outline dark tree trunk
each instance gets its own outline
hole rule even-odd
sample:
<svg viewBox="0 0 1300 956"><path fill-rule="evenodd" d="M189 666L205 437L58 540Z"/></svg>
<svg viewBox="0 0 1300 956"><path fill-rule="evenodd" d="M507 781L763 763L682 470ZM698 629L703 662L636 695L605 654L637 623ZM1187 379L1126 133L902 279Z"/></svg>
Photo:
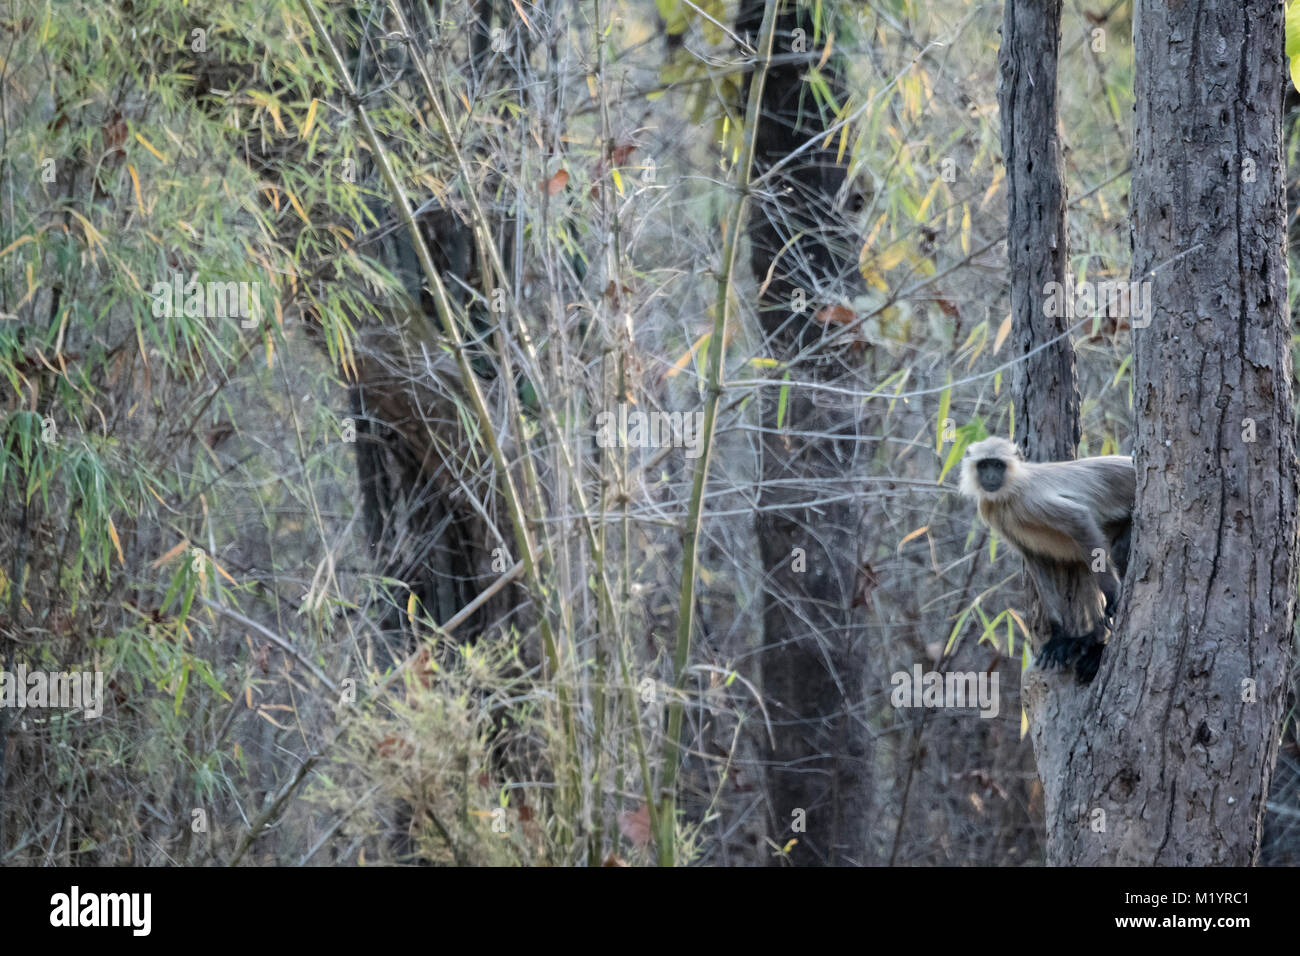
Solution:
<svg viewBox="0 0 1300 956"><path fill-rule="evenodd" d="M1072 321L1067 315L1047 316L1045 286L1065 281L1067 260L1066 201L1058 126L1057 79L1061 24L1061 0L1006 0L999 58L1001 134L1008 193L1008 256L1011 279L1012 343L1022 355L1044 348L1012 367L1019 442L1028 459L1040 462L1075 458L1080 437L1080 400L1074 348L1066 334Z"/></svg>
<svg viewBox="0 0 1300 956"><path fill-rule="evenodd" d="M1284 81L1282 7L1271 0L1207 0L1198 4L1142 4L1136 26L1136 151L1133 185L1133 280L1150 282L1151 324L1134 332L1138 478L1134 546L1120 618L1095 683L1086 690L1038 687L1043 705L1033 730L1046 797L1049 864L1248 865L1257 858L1271 772L1276 758L1294 613L1297 499L1280 116Z"/></svg>
<svg viewBox="0 0 1300 956"><path fill-rule="evenodd" d="M472 496L487 504L490 514L499 506L488 472L461 451L474 443L461 424L465 388L455 364L433 341L420 342L420 329L436 327L434 304L411 237L386 202L375 201L371 211L382 226L371 251L401 279L406 295L391 302L384 323L364 323L357 334L357 380L350 389L350 413L355 422L357 471L372 567L378 575L404 583L434 620L444 624L481 594L517 559L507 542L494 538ZM471 302L467 287L483 292L483 266L476 252L472 229L457 215L435 203L418 216L419 228L457 308L464 309L480 333L487 332L489 317ZM357 22L371 33L350 52L362 73L362 94L394 75L413 77L410 49L373 41L381 26ZM415 650L403 593L377 608L378 630L391 663ZM465 620L457 633L467 639L500 626L522 598L519 588L509 585ZM476 0L471 7L470 69L483 82L492 14L490 0ZM505 387L495 379L496 363L484 352L472 359L482 388ZM417 3L405 3L407 21L418 26L427 22ZM406 323L422 312L422 321ZM362 170L377 181L377 172Z"/></svg>
<svg viewBox="0 0 1300 956"><path fill-rule="evenodd" d="M1008 257L1013 341L1024 358L1013 367L1013 394L1020 447L1029 461L1052 461L1076 458L1081 434L1080 401L1075 351L1068 332L1072 321L1064 310L1048 310L1048 283L1064 283L1067 271L1066 192L1059 134L1058 79L1062 4L1057 0L1006 0L999 58L999 99L1002 143L1008 190ZM1069 701L1078 697L1072 670L1061 673L1030 672L1024 676L1024 705L1033 728L1038 728L1046 710L1043 703L1048 685ZM1040 649L1049 624L1032 588L1024 589L1026 618L1034 635L1034 652ZM1040 777L1048 789L1054 784L1042 773L1048 748L1034 735ZM1072 593L1072 575L1057 582Z"/></svg>
<svg viewBox="0 0 1300 956"><path fill-rule="evenodd" d="M779 390L765 389L763 408L762 485L757 529L765 574L762 679L774 723L775 748L766 779L773 831L780 844L797 839L789 858L799 864L864 863L868 852L870 747L865 715L866 649L860 610L853 607L863 507L860 497L856 403L796 385L790 388L784 416L778 415ZM850 374L860 363L859 350L819 347L829 327L816 317L820 309L838 303L858 280L856 243L844 215L846 170L833 151L814 147L788 162L754 199L749 222L752 273L759 284L772 275L758 303L768 355L789 364L790 381L829 382ZM753 170L756 179L810 141L820 145L826 128L804 74L820 55L807 7L790 1L777 19L774 63L767 74ZM763 14L763 0L742 0L737 32L755 37ZM835 57L821 68L841 102L844 95L841 66ZM792 61L794 30L803 29L811 59Z"/></svg>
<svg viewBox="0 0 1300 956"><path fill-rule="evenodd" d="M1012 382L1019 444L1029 461L1054 461L1076 458L1081 431L1076 355L1068 331L1073 320L1065 310L1048 310L1050 283L1064 284L1067 270L1066 190L1064 186L1057 100L1061 15L1061 0L1006 0L999 58L999 97L1002 143L1008 191L1008 249L1013 343L1024 358L1013 366ZM1031 588L1026 588L1026 618L1035 636L1034 649L1038 651L1049 628L1045 611ZM1056 582L1066 594L1073 593L1074 578L1067 575Z"/></svg>

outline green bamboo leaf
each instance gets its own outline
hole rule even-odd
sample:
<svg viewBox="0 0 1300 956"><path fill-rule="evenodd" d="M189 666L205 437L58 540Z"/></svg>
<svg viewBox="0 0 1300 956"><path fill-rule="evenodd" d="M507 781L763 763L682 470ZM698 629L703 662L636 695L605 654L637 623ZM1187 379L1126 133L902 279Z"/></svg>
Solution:
<svg viewBox="0 0 1300 956"><path fill-rule="evenodd" d="M966 447L959 441L953 443L936 483L941 483L950 470L960 461Z"/></svg>
<svg viewBox="0 0 1300 956"><path fill-rule="evenodd" d="M978 598L977 602L966 608L959 617L948 638L945 647L944 654L949 655L953 647L972 611L977 607Z"/></svg>
<svg viewBox="0 0 1300 956"><path fill-rule="evenodd" d="M945 426L947 420L951 402L951 374L948 379L949 385L940 393L939 408L937 417L936 440L936 453L942 454Z"/></svg>
<svg viewBox="0 0 1300 956"><path fill-rule="evenodd" d="M777 417L777 426L778 430L784 429L784 420L787 407L790 385L783 385L779 391ZM784 376L784 380L788 382L791 374L787 371Z"/></svg>
<svg viewBox="0 0 1300 956"><path fill-rule="evenodd" d="M180 715L184 697L188 683L191 670L191 664L187 661L183 666L174 697L174 713L177 717Z"/></svg>

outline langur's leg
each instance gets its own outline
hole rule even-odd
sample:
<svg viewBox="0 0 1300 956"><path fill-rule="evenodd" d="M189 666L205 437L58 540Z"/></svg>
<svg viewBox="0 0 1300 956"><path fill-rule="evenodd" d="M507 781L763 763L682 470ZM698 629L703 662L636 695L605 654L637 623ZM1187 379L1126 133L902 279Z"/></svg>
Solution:
<svg viewBox="0 0 1300 956"><path fill-rule="evenodd" d="M1091 632L1078 641L1079 655L1075 663L1075 671L1078 682L1082 684L1088 684L1094 679L1098 671L1105 644L1104 638L1106 633L1106 628L1103 622L1099 621Z"/></svg>
<svg viewBox="0 0 1300 956"><path fill-rule="evenodd" d="M1051 620L1051 636L1036 655L1036 661L1040 669L1047 670L1068 667L1078 653L1079 639L1067 633L1059 621Z"/></svg>
<svg viewBox="0 0 1300 956"><path fill-rule="evenodd" d="M1037 594L1050 623L1050 637L1036 655L1036 661L1040 669L1045 670L1068 667L1073 661L1078 651L1078 637L1066 629L1065 623L1069 609L1067 596L1061 589L1068 584L1069 576L1062 568L1047 561L1026 559L1026 566L1034 583Z"/></svg>

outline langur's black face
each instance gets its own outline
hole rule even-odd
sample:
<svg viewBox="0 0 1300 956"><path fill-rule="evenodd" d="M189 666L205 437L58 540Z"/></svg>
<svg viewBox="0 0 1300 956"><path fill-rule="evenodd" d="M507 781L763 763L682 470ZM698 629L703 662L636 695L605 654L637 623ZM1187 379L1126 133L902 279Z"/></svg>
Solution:
<svg viewBox="0 0 1300 956"><path fill-rule="evenodd" d="M1005 481L1006 463L1002 458L986 458L977 461L975 466L979 483L984 492L994 493L1001 489Z"/></svg>

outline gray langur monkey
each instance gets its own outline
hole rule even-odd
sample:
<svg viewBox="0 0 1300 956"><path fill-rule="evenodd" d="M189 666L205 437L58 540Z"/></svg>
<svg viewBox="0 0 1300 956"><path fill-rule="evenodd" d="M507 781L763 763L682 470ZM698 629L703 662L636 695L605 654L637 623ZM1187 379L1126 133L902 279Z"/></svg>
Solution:
<svg viewBox="0 0 1300 956"><path fill-rule="evenodd" d="M1051 627L1051 637L1037 654L1038 665L1046 669L1074 664L1079 682L1088 683L1095 677L1128 562L1136 481L1135 465L1129 457L1112 455L1049 463L1025 462L1014 443L994 436L971 445L963 458L960 492L977 503L980 518L1022 555Z"/></svg>

